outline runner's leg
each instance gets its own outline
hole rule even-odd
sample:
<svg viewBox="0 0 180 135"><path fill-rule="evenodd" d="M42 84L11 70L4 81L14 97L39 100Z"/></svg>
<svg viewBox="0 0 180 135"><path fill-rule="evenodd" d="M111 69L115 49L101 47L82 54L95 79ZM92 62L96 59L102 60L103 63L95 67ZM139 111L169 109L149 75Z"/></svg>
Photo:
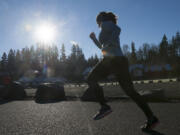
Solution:
<svg viewBox="0 0 180 135"><path fill-rule="evenodd" d="M140 94L135 91L132 80L131 81L131 77L129 73L129 67L127 58L124 57L124 58L118 60L118 58L116 64L117 69L115 69L116 73L115 73L117 78L119 82L119 83L126 94L139 106L145 114L148 119L152 118L153 117L153 113L148 105L144 99Z"/></svg>
<svg viewBox="0 0 180 135"><path fill-rule="evenodd" d="M110 67L109 64L109 60L104 58L103 60L102 60L98 63L97 64L90 73L87 78L87 82L89 86L90 90L93 90L97 98L97 99L101 105L105 105L106 103L106 101L104 97L104 93L102 88L103 87L99 86L98 81L99 81L106 78L109 74L110 69L108 68Z"/></svg>

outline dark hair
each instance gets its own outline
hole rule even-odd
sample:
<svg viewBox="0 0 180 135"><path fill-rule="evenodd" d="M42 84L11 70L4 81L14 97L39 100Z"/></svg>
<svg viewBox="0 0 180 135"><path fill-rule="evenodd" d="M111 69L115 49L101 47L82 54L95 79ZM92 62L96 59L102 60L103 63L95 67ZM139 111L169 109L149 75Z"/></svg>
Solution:
<svg viewBox="0 0 180 135"><path fill-rule="evenodd" d="M99 25L99 22L106 21L111 21L116 24L117 24L117 17L114 13L110 12L106 12L104 11L102 13L101 11L98 15L97 14L96 21Z"/></svg>

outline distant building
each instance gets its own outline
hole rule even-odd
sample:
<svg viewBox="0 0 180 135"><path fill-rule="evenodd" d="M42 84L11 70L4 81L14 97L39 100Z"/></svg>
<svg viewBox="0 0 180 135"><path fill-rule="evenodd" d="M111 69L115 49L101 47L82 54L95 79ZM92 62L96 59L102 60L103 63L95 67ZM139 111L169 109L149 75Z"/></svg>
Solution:
<svg viewBox="0 0 180 135"><path fill-rule="evenodd" d="M169 71L173 70L171 69L173 68L169 65L171 64L167 64L163 65L155 65L145 66L145 70L144 68L145 72L150 72L148 71L155 72L160 72L164 70Z"/></svg>
<svg viewBox="0 0 180 135"><path fill-rule="evenodd" d="M145 77L149 78L153 78L165 76L167 73L168 72L172 71L172 68L170 64L160 65L150 65L136 64L132 64L134 65L130 65L129 70L133 78L134 79L138 79L147 78Z"/></svg>
<svg viewBox="0 0 180 135"><path fill-rule="evenodd" d="M134 64L129 66L129 71L131 75L134 80L144 79L157 78L166 77L168 72L172 71L172 68L170 64L160 65L148 65L138 64ZM85 80L87 76L92 69L92 67L89 67L85 69L83 73L83 74ZM116 78L112 75L110 75L106 78L109 80L113 80Z"/></svg>
<svg viewBox="0 0 180 135"><path fill-rule="evenodd" d="M144 68L145 68L143 64L132 64L134 65L130 65L129 70L129 71L133 77L138 78L140 78L144 76Z"/></svg>

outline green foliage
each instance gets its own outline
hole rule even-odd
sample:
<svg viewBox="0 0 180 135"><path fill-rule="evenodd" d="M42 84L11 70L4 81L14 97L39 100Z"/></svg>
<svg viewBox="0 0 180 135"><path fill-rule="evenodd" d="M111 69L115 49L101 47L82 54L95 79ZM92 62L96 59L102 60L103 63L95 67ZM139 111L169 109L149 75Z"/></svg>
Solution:
<svg viewBox="0 0 180 135"><path fill-rule="evenodd" d="M65 62L66 61L66 57L65 48L64 44L62 44L60 52L60 61Z"/></svg>
<svg viewBox="0 0 180 135"><path fill-rule="evenodd" d="M59 51L58 48L56 45L54 45L36 44L38 45L36 47L34 46L22 48L22 50L15 50L17 51L10 49L9 54L3 53L0 63L1 61L0 67L0 71L6 71L10 73L14 79L17 79L23 76L29 76L26 74L32 73L37 70L38 71L43 74L44 70L44 67L47 67L47 72L45 75L49 77L62 77L68 79L66 80L74 81L78 82L83 80L83 74L82 74L84 71L89 65L94 66L96 62L92 63L94 64L88 64L88 60L85 59L82 49L77 45L73 45L71 50L71 54L68 56L66 56L66 53L64 44L63 43ZM96 61L98 61L97 54L95 57Z"/></svg>
<svg viewBox="0 0 180 135"><path fill-rule="evenodd" d="M138 50L136 51L134 42L131 43L131 52L129 51L129 47L128 45L124 45L122 46L122 50L125 56L128 57L130 64L135 64L154 65L161 65L170 64L172 67L172 71L171 75L176 76L180 76L180 61L180 34L178 31L175 36L174 35L170 41L169 42L165 34L164 35L159 45L151 45L147 43L145 43L141 46L140 46Z"/></svg>
<svg viewBox="0 0 180 135"><path fill-rule="evenodd" d="M131 44L131 52L130 63L132 64L136 64L137 62L137 58L136 54L135 43L133 41Z"/></svg>
<svg viewBox="0 0 180 135"><path fill-rule="evenodd" d="M4 52L1 58L0 65L0 71L3 72L5 71L10 73L15 80L27 74L27 72L37 70L41 73L45 72L44 71L44 67L47 67L48 73L46 74L47 76L62 77L73 82L78 82L83 81L83 73L86 68L95 66L100 59L96 55L91 57L86 60L83 52L79 45L77 44L72 45L71 52L69 56L66 55L65 45L63 43L60 47L60 51L56 45L47 45L38 43L36 46L26 47L16 51L12 49L9 50L8 55ZM136 50L135 44L133 41L130 48L128 45L123 45L122 48L123 53L129 60L131 64L142 64L149 65L158 64L158 65L170 63L173 69L171 75L176 76L180 75L180 34L178 31L175 36L173 36L169 42L165 34L159 44L160 45L151 45L146 43L141 46ZM51 73L48 72L51 71ZM130 50L131 47L131 52Z"/></svg>
<svg viewBox="0 0 180 135"><path fill-rule="evenodd" d="M84 71L87 67L87 61L86 61L83 53L81 47L80 49L79 45L75 44L77 45L72 45L71 52L71 53L67 60L67 72L66 76L67 74L66 78L70 79L69 80L78 82L83 80L83 73Z"/></svg>
<svg viewBox="0 0 180 135"><path fill-rule="evenodd" d="M1 71L6 71L7 69L8 58L6 53L4 52L2 56L1 65Z"/></svg>

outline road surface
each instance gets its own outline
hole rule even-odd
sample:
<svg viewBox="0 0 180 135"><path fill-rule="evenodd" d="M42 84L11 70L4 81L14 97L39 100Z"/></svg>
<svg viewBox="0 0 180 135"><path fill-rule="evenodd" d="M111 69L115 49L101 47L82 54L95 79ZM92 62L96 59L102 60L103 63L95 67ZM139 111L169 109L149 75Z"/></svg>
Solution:
<svg viewBox="0 0 180 135"><path fill-rule="evenodd" d="M141 131L139 127L145 120L145 116L141 111L134 103L129 100L121 100L113 101L109 103L112 106L113 112L112 114L101 120L97 121L92 120L92 117L96 112L99 108L98 104L93 102L71 101L64 101L53 103L40 104L35 102L32 100L28 100L24 101L0 102L0 135L147 135ZM179 135L180 131L180 103L149 103L155 113L160 119L160 124L155 130L166 135Z"/></svg>

